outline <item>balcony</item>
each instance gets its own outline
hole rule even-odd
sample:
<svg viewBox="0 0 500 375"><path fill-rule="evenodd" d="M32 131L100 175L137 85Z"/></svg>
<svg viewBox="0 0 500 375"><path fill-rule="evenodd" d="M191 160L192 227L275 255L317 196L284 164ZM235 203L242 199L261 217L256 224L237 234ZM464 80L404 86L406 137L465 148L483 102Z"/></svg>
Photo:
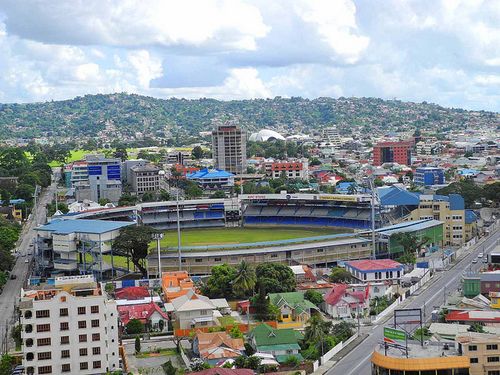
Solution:
<svg viewBox="0 0 500 375"><path fill-rule="evenodd" d="M54 269L58 270L67 271L74 271L78 269L78 263L76 260L66 259L55 259L53 263L54 265Z"/></svg>

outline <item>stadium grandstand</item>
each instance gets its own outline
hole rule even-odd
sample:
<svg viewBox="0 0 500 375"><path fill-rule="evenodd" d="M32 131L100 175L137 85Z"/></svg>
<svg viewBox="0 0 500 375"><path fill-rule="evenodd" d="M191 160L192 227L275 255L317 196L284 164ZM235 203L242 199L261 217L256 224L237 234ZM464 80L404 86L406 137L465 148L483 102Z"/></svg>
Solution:
<svg viewBox="0 0 500 375"><path fill-rule="evenodd" d="M371 229L371 196L366 194L352 195L328 194L263 194L259 195L241 195L243 226L256 225L282 225L317 226L347 228L355 230ZM375 219L375 227L380 227L379 216L376 212Z"/></svg>

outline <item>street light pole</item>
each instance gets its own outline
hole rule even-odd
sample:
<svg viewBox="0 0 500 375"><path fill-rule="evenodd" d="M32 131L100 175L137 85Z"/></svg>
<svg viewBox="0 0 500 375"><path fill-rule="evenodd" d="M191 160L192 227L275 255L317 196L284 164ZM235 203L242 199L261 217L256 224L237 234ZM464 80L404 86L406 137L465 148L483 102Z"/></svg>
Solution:
<svg viewBox="0 0 500 375"><path fill-rule="evenodd" d="M179 270L182 270L181 251L181 236L180 221L179 202L179 190L177 189L176 197L176 201L177 221L177 227L178 247L178 266Z"/></svg>
<svg viewBox="0 0 500 375"><path fill-rule="evenodd" d="M157 252L158 270L158 277L160 280L161 276L161 261L160 246L160 242L163 237L163 233L154 233L153 236L153 240L154 238L157 242Z"/></svg>

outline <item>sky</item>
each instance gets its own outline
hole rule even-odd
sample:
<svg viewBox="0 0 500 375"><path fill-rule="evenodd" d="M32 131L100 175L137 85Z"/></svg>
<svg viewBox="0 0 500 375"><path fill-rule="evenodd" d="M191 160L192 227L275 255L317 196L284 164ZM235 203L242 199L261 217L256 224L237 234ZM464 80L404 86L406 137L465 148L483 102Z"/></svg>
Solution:
<svg viewBox="0 0 500 375"><path fill-rule="evenodd" d="M223 100L301 96L307 98L364 96L420 102L427 101L451 107L500 111L500 0L257 0L253 1L235 0L1 0L0 5L0 102L28 102L67 99L87 94L122 92L137 93L161 98L176 97L192 98L209 97Z"/></svg>

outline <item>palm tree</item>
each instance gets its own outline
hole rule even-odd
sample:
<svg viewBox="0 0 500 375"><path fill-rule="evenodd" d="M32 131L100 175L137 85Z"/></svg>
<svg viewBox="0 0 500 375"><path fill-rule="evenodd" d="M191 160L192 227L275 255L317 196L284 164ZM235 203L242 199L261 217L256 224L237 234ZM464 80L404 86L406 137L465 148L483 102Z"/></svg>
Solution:
<svg viewBox="0 0 500 375"><path fill-rule="evenodd" d="M256 283L256 277L254 269L246 262L243 259L239 265L238 264L237 274L233 282L233 288L236 295L241 296L248 296L252 294L254 290Z"/></svg>

